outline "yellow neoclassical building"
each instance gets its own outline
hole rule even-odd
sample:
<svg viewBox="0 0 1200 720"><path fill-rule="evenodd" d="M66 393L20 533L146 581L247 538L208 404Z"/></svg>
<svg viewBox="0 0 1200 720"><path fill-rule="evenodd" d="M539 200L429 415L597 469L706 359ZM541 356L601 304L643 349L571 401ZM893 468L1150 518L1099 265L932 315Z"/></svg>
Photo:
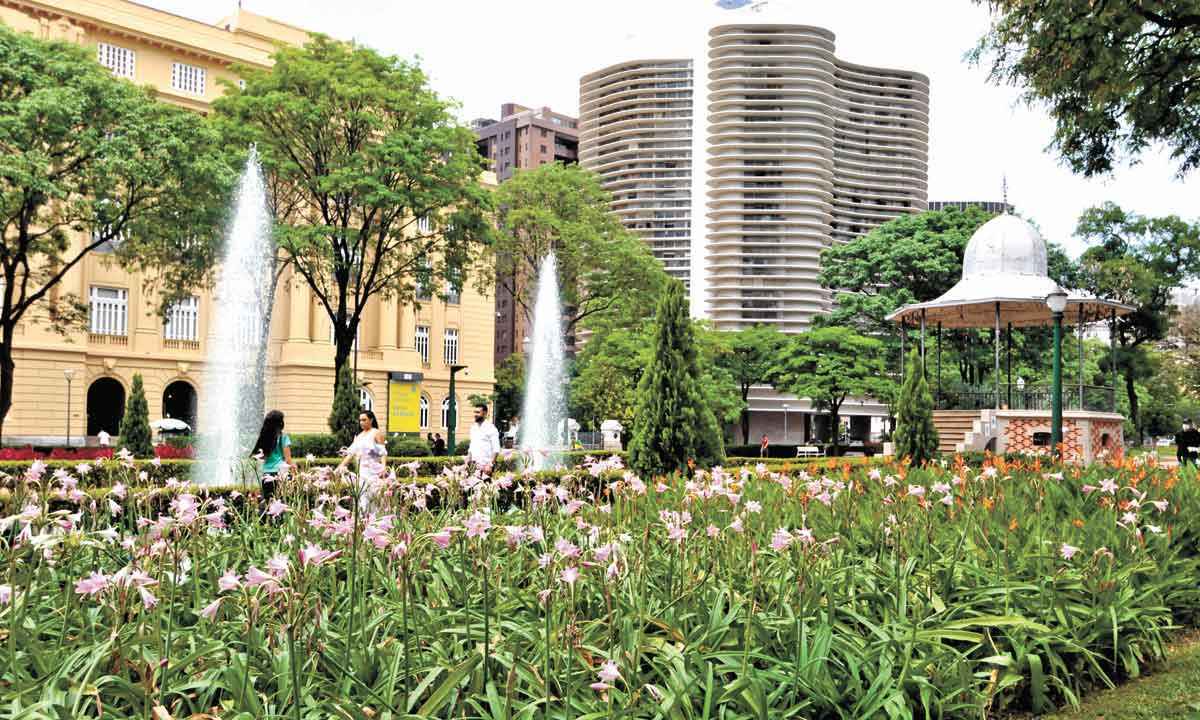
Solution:
<svg viewBox="0 0 1200 720"><path fill-rule="evenodd" d="M14 340L16 379L13 406L5 422L3 443L61 444L69 433L74 445L103 431L115 435L134 373L143 375L151 419L181 418L194 427L204 401L205 358L212 314L212 296L202 291L172 309L165 321L154 312L155 302L143 293L141 279L107 262L104 253L93 253L63 279L62 289L88 301L88 328L65 338L38 324L23 323ZM45 39L67 40L96 49L97 58L117 76L154 87L161 99L204 113L221 91L220 79L237 80L230 65L245 64L267 67L276 44L305 42L307 31L241 10L213 26L121 0L0 0L0 23ZM472 394L489 395L493 388L494 300L469 286L447 301L435 297L415 307L374 299L361 323L356 359L362 399L385 421L390 393L393 405L393 430L446 433L450 366L457 363L468 367L457 375L458 432L467 431L471 415L466 406ZM324 432L332 400L334 348L329 318L303 283L285 275L278 287L272 320L267 405L285 411L289 432ZM480 182L495 184L495 176L486 172Z"/></svg>

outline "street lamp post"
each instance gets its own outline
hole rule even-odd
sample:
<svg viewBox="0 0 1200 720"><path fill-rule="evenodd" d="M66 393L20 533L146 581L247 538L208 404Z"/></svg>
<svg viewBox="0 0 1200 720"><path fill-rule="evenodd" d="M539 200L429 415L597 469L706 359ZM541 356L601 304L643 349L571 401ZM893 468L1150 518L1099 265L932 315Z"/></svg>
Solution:
<svg viewBox="0 0 1200 720"><path fill-rule="evenodd" d="M1062 330L1063 318L1067 303L1067 295L1061 291L1047 295L1046 303L1052 314L1054 323L1054 333L1052 397L1051 440L1052 452L1061 457L1060 447L1063 441L1062 372Z"/></svg>
<svg viewBox="0 0 1200 720"><path fill-rule="evenodd" d="M67 447L71 447L70 412L71 414L71 401L72 397L71 388L73 377L76 371L73 369L64 369L63 373L66 380L67 384L66 429L66 443Z"/></svg>
<svg viewBox="0 0 1200 720"><path fill-rule="evenodd" d="M447 455L454 456L456 447L455 436L455 431L457 423L457 404L455 379L456 375L459 371L463 370L468 366L455 364L450 366L450 370L449 391L450 395L449 399L447 423Z"/></svg>
<svg viewBox="0 0 1200 720"><path fill-rule="evenodd" d="M788 425L788 410L789 406L786 402L782 405L784 412L784 433L785 431L784 441L785 445L787 443L789 438Z"/></svg>

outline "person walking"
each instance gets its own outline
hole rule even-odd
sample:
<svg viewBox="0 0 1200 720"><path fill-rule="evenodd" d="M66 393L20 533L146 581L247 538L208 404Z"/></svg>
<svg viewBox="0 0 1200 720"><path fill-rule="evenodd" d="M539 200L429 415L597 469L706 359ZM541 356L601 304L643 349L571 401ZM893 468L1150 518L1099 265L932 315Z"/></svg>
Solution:
<svg viewBox="0 0 1200 720"><path fill-rule="evenodd" d="M382 482L386 472L386 435L379 427L377 419L373 411L364 409L360 413L358 418L360 431L351 444L337 470L343 472L352 460L358 462L358 491L362 501L369 500L375 493Z"/></svg>
<svg viewBox="0 0 1200 720"><path fill-rule="evenodd" d="M258 437L250 455L262 461L261 487L263 503L269 502L275 494L278 478L297 467L292 459L290 437L284 433L284 414L278 410L273 410L267 413L262 423Z"/></svg>
<svg viewBox="0 0 1200 720"><path fill-rule="evenodd" d="M769 439L767 434L763 434L761 439L760 446L760 458L764 458L768 457L769 453Z"/></svg>
<svg viewBox="0 0 1200 720"><path fill-rule="evenodd" d="M475 406L474 417L475 422L470 429L470 443L468 451L468 460L474 470L482 475L490 475L495 458L501 448L501 444L498 431L494 424L487 419L488 413L488 408L486 404L480 403Z"/></svg>

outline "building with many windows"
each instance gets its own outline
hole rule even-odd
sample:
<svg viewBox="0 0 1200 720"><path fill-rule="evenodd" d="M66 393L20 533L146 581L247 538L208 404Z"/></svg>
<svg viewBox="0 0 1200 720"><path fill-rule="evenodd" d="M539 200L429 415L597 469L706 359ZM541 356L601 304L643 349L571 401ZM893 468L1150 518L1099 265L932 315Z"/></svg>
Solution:
<svg viewBox="0 0 1200 720"><path fill-rule="evenodd" d="M960 210L964 210L968 207L976 207L993 214L998 214L1014 213L1015 207L1005 201L931 201L928 202L928 210L944 210L952 207Z"/></svg>
<svg viewBox="0 0 1200 720"><path fill-rule="evenodd" d="M146 295L140 278L107 263L103 253L93 253L63 278L62 289L87 299L89 312L87 330L62 337L32 322L19 325L14 343L16 382L13 406L5 422L5 442L61 442L68 431L76 444L104 430L115 436L133 374L143 375L152 420L179 417L194 427L202 404L207 340L213 333L211 294L200 291L170 309L165 319L154 313L154 298ZM161 99L203 113L222 90L219 80L238 82L230 67L236 63L266 68L277 43L304 43L308 32L243 10L212 26L121 0L0 0L0 23L44 39L66 40L95 48L97 59L117 76L154 87ZM446 433L449 364L468 365L456 380L460 407L466 407L472 394L490 395L493 387L493 300L466 285L460 292L435 293L428 287L419 308L375 298L366 310L353 357L364 406L373 408L386 423L389 395L398 387L418 398L405 429ZM271 325L267 404L283 411L292 433L324 432L332 401L334 349L330 319L302 281L285 275L279 284ZM459 411L458 430L468 430L471 413ZM494 175L485 172L483 182L495 184ZM443 409L431 417L430 407Z"/></svg>

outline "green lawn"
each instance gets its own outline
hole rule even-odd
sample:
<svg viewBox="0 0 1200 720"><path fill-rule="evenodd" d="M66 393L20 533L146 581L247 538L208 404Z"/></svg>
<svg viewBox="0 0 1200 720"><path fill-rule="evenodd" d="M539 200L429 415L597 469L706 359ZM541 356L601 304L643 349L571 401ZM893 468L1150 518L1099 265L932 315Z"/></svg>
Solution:
<svg viewBox="0 0 1200 720"><path fill-rule="evenodd" d="M1067 710L1045 717L1044 720L1071 720L1092 719L1117 720L1200 720L1200 634L1191 634L1172 647L1168 665L1157 672L1141 679L1129 682L1115 689L1098 692L1086 697L1079 710Z"/></svg>

